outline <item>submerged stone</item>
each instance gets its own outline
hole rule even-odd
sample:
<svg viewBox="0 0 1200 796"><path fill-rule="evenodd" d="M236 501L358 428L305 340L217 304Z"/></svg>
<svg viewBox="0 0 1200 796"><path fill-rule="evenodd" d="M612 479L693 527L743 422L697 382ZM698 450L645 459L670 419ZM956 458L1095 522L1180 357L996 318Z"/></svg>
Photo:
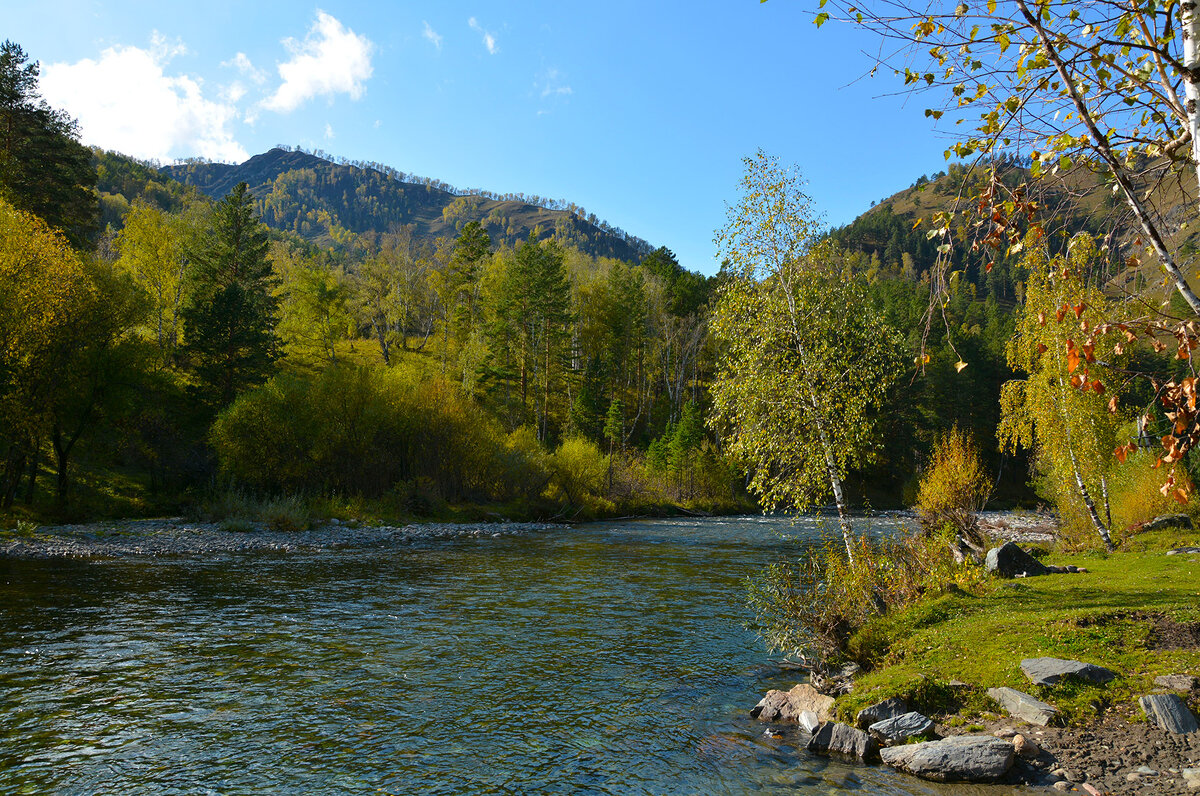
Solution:
<svg viewBox="0 0 1200 796"><path fill-rule="evenodd" d="M802 713L808 711L814 713L820 721L825 721L831 718L834 699L819 692L808 683L801 683L786 692L778 690L770 690L750 712L752 717L769 722L783 721L788 722L798 722Z"/></svg>

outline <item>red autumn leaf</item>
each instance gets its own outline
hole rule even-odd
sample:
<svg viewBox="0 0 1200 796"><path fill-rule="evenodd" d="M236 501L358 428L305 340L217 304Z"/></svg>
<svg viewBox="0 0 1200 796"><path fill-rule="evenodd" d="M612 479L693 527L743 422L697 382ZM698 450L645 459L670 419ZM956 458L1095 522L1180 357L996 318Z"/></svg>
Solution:
<svg viewBox="0 0 1200 796"><path fill-rule="evenodd" d="M1107 408L1110 413L1116 413L1118 406L1118 399L1115 394L1108 403Z"/></svg>
<svg viewBox="0 0 1200 796"><path fill-rule="evenodd" d="M1177 359L1186 359L1190 358L1190 351L1186 344L1179 346L1177 353Z"/></svg>
<svg viewBox="0 0 1200 796"><path fill-rule="evenodd" d="M1037 347L1037 353L1040 354L1045 353L1048 349L1046 345L1039 343Z"/></svg>
<svg viewBox="0 0 1200 796"><path fill-rule="evenodd" d="M1087 307L1086 303L1082 302L1073 308L1077 319L1081 316L1083 311Z"/></svg>
<svg viewBox="0 0 1200 796"><path fill-rule="evenodd" d="M1186 504L1188 501L1188 493L1182 488L1177 488L1172 495L1176 501L1182 504Z"/></svg>
<svg viewBox="0 0 1200 796"><path fill-rule="evenodd" d="M1095 358L1093 354L1094 350L1094 344L1090 342L1083 344L1081 349L1084 357L1088 362L1094 362Z"/></svg>
<svg viewBox="0 0 1200 796"><path fill-rule="evenodd" d="M1081 359L1077 351L1072 348L1068 352L1067 361L1069 373L1073 373L1078 367L1081 361Z"/></svg>
<svg viewBox="0 0 1200 796"><path fill-rule="evenodd" d="M1037 316L1039 324L1044 326L1046 322L1046 316L1044 311L1040 311Z"/></svg>
<svg viewBox="0 0 1200 796"><path fill-rule="evenodd" d="M1103 384L1098 380L1094 380L1091 386L1093 391L1098 395L1103 395L1105 392L1105 388Z"/></svg>
<svg viewBox="0 0 1200 796"><path fill-rule="evenodd" d="M1125 446L1118 446L1114 451L1114 455L1121 464L1125 463L1128 455Z"/></svg>
<svg viewBox="0 0 1200 796"><path fill-rule="evenodd" d="M1071 386L1078 389L1085 383L1083 377L1078 374L1071 377L1070 382Z"/></svg>
<svg viewBox="0 0 1200 796"><path fill-rule="evenodd" d="M985 267L985 272L990 272L994 267L994 262L989 262Z"/></svg>

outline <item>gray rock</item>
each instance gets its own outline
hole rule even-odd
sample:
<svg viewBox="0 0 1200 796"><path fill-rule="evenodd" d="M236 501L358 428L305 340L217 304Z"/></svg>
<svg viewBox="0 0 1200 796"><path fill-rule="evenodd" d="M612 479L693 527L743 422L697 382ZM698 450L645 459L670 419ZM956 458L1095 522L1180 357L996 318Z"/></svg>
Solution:
<svg viewBox="0 0 1200 796"><path fill-rule="evenodd" d="M1110 670L1093 664L1049 657L1023 659L1020 664L1023 671L1035 685L1053 686L1069 676L1097 684L1104 684L1115 678L1116 674Z"/></svg>
<svg viewBox="0 0 1200 796"><path fill-rule="evenodd" d="M1058 709L1027 694L1008 687L990 688L987 693L1011 715L1040 726L1047 726L1056 719L1059 713Z"/></svg>
<svg viewBox="0 0 1200 796"><path fill-rule="evenodd" d="M821 721L814 711L807 710L801 711L797 719L798 724L807 732L812 733L820 726Z"/></svg>
<svg viewBox="0 0 1200 796"><path fill-rule="evenodd" d="M761 721L776 722L797 722L802 712L810 711L816 715L819 720L826 721L832 717L832 710L835 700L831 697L821 694L807 682L795 686L789 691L772 690L750 711L751 715Z"/></svg>
<svg viewBox="0 0 1200 796"><path fill-rule="evenodd" d="M1175 527L1189 529L1193 529L1194 525L1190 516L1186 514L1174 514L1157 517L1143 524L1138 531L1153 531L1171 527Z"/></svg>
<svg viewBox="0 0 1200 796"><path fill-rule="evenodd" d="M867 733L844 724L835 722L825 722L810 738L806 748L812 753L825 756L834 755L852 758L861 761L869 761L878 755L878 745Z"/></svg>
<svg viewBox="0 0 1200 796"><path fill-rule="evenodd" d="M1012 743L990 736L957 736L935 741L891 747L881 750L883 762L897 769L924 779L945 782L983 782L996 780L1004 776L1013 765L1015 754Z"/></svg>
<svg viewBox="0 0 1200 796"><path fill-rule="evenodd" d="M1003 577L1011 578L1021 576L1047 575L1047 568L1013 542L1009 541L1001 547L989 550L986 557L986 564L988 571Z"/></svg>
<svg viewBox="0 0 1200 796"><path fill-rule="evenodd" d="M1190 675L1178 674L1174 675L1159 676L1155 678L1154 683L1157 686L1175 691L1188 692L1197 687L1198 683L1197 678Z"/></svg>
<svg viewBox="0 0 1200 796"><path fill-rule="evenodd" d="M1172 549L1165 554L1169 556L1184 554L1195 554L1200 553L1200 547L1180 547L1182 548Z"/></svg>
<svg viewBox="0 0 1200 796"><path fill-rule="evenodd" d="M910 711L906 702L898 697L892 697L862 709L856 716L856 727L865 730L871 725L884 720L902 715Z"/></svg>
<svg viewBox="0 0 1200 796"><path fill-rule="evenodd" d="M913 711L871 724L868 728L869 734L882 745L890 746L903 743L914 737L928 734L933 732L935 724L932 720L918 712Z"/></svg>
<svg viewBox="0 0 1200 796"><path fill-rule="evenodd" d="M1186 704L1176 693L1147 695L1139 698L1139 703L1149 720L1157 726L1174 734L1185 734L1195 732L1199 729L1195 716L1191 713Z"/></svg>

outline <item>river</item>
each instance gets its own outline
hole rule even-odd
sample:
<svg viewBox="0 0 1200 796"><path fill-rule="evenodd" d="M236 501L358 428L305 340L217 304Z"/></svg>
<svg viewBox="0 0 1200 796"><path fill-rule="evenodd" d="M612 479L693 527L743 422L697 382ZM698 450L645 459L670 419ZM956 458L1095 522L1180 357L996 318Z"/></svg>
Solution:
<svg viewBox="0 0 1200 796"><path fill-rule="evenodd" d="M747 712L766 689L794 685L795 675L780 672L749 629L744 581L783 553L819 539L818 521L748 517L608 522L519 536L415 542L401 547L143 560L0 560L0 792L46 794L476 794L587 793L610 794L1011 794L1012 788L935 786L876 767L855 766L811 757L791 739L772 740ZM894 518L873 520L882 532L895 527Z"/></svg>

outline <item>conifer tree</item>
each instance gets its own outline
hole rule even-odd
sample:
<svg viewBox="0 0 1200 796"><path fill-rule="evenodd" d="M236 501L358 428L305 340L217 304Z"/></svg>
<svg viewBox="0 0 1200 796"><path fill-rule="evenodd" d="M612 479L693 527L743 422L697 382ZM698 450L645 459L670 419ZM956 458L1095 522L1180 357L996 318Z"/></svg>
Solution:
<svg viewBox="0 0 1200 796"><path fill-rule="evenodd" d="M278 346L275 331L277 302L273 294L275 278L268 256L268 232L255 215L247 183L241 183L214 206L209 233L201 236L190 255L186 304L182 313L185 332L184 351L200 384L200 392L215 407L227 406L240 391L267 380Z"/></svg>

